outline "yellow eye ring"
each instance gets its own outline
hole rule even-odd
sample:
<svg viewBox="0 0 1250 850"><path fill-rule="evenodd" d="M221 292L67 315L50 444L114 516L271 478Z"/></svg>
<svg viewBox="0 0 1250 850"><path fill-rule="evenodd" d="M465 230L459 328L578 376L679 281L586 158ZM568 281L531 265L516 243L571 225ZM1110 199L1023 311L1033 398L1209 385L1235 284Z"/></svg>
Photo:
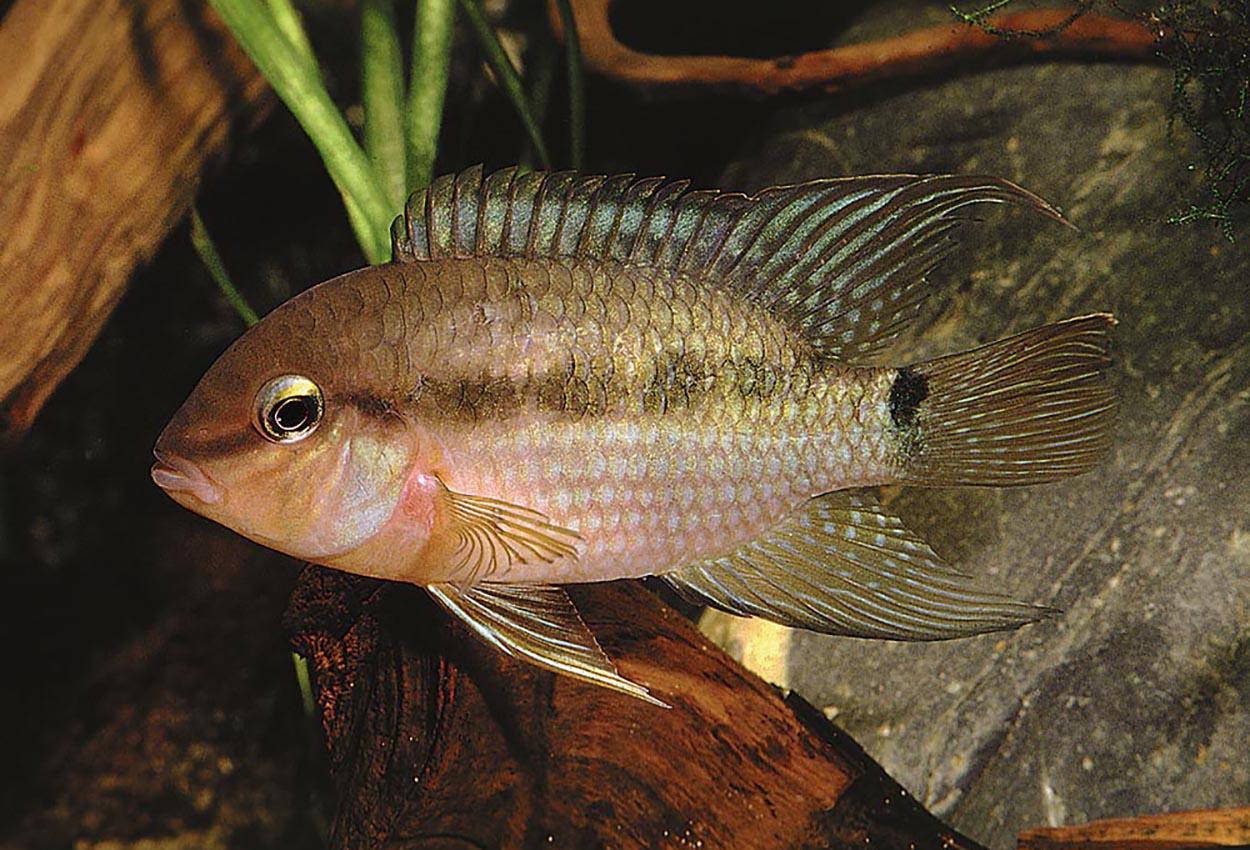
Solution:
<svg viewBox="0 0 1250 850"><path fill-rule="evenodd" d="M263 437L274 442L289 443L302 440L314 431L320 422L324 411L324 398L321 389L310 379L297 375L285 375L270 380L261 388L256 397L254 425Z"/></svg>

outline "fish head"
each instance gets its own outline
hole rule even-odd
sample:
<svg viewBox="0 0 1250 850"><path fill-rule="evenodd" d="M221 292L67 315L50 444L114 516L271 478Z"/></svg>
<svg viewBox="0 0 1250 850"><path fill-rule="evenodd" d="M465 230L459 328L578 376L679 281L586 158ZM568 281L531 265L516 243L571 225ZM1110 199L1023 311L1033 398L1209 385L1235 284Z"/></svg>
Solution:
<svg viewBox="0 0 1250 850"><path fill-rule="evenodd" d="M422 431L380 399L393 398L392 390L376 386L377 379L345 343L336 350L329 342L344 337L321 324L315 337L297 324L298 313L284 307L272 313L233 344L202 378L162 432L154 448L153 480L179 504L262 544L295 557L319 563L331 563L376 537L396 512L407 480L421 462ZM408 528L409 544L420 547L420 529Z"/></svg>

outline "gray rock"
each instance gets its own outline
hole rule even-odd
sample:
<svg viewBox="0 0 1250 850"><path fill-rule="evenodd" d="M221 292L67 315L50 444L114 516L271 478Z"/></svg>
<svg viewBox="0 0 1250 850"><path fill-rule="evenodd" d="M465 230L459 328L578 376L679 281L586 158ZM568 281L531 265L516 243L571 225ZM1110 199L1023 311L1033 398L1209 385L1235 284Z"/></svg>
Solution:
<svg viewBox="0 0 1250 850"><path fill-rule="evenodd" d="M988 214L986 227L966 229L965 246L934 275L943 294L891 359L896 363L969 347L1039 323L1095 310L1112 310L1120 321L1115 379L1123 398L1116 446L1102 466L1078 479L1022 490L912 490L896 495L898 510L952 562L1005 593L1062 609L1062 616L1009 634L926 645L868 642L802 633L794 641L788 666L794 688L830 713L928 807L980 841L1010 847L1022 828L1181 809L1246 804L1250 799L1250 255L1243 242L1228 244L1213 226L1168 226L1162 221L1197 193L1197 174L1186 170L1185 130L1169 141L1165 118L1171 75L1166 69L1136 65L1063 65L993 71L944 81L854 109L813 102L783 116L758 157L733 165L722 185L752 187L838 173L953 171L1005 175L1061 206L1082 233L1067 232L1020 211Z"/></svg>

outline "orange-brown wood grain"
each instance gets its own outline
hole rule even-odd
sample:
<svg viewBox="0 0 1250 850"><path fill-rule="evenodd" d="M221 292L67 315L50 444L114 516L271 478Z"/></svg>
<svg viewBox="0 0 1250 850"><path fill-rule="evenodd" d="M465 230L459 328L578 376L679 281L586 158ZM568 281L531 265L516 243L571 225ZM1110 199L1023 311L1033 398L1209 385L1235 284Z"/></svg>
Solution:
<svg viewBox="0 0 1250 850"><path fill-rule="evenodd" d="M0 220L0 423L10 439L24 431L54 388L82 357L118 300L134 267L149 258L192 201L205 160L223 147L233 121L249 117L265 98L266 85L206 3L175 0L17 0L0 25Z"/></svg>
<svg viewBox="0 0 1250 850"><path fill-rule="evenodd" d="M852 740L799 698L785 698L707 642L694 626L633 581L575 587L578 608L622 673L673 705L670 710L509 659L446 618L420 589L309 567L302 576L287 616L298 650L310 658L339 801L330 847L349 848L411 846L519 848L540 846L638 848L893 848L971 850L979 846L940 823L899 787Z"/></svg>
<svg viewBox="0 0 1250 850"><path fill-rule="evenodd" d="M1081 825L1030 830L1019 835L1019 850L1153 850L1196 850L1200 848L1243 847L1250 846L1250 808L1232 808L1216 810L1188 811L1128 818L1103 820Z"/></svg>
<svg viewBox="0 0 1250 850"><path fill-rule="evenodd" d="M654 55L631 49L615 36L609 18L610 0L571 0L586 68L651 93L689 93L714 91L759 96L806 90L842 92L879 80L945 71L985 58L1006 59L1033 56L1150 60L1154 54L1155 34L1141 22L1088 14L1079 16L1062 29L1044 37L1003 38L986 30L1049 33L1075 14L1064 9L1013 13L987 19L986 28L960 23L922 28L893 37L795 55L762 59L730 56ZM552 0L549 15L553 28L562 32L559 14Z"/></svg>

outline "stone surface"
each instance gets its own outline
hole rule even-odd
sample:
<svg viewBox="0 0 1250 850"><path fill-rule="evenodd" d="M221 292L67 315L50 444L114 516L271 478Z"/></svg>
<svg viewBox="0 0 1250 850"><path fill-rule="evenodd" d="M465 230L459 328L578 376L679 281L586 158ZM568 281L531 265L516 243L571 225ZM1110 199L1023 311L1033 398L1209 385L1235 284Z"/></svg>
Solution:
<svg viewBox="0 0 1250 850"><path fill-rule="evenodd" d="M839 173L954 171L1005 175L1059 205L1082 232L1068 232L1016 211L992 212L934 277L940 297L894 354L897 363L962 349L1047 321L1101 309L1118 316L1115 381L1123 397L1116 445L1104 464L1080 479L1021 490L924 490L890 493L904 517L952 562L1006 593L1062 609L1062 616L1012 633L927 645L868 642L800 633L793 637L788 674L793 687L825 710L925 804L969 835L992 846L1010 846L1022 828L1188 808L1244 804L1250 796L1250 542L1250 256L1245 243L1228 244L1212 226L1171 227L1162 221L1196 195L1183 132L1171 143L1164 123L1171 73L1149 66L1055 65L988 72L946 81L858 106L811 103L780 114L759 153L730 167L723 185L749 188Z"/></svg>

